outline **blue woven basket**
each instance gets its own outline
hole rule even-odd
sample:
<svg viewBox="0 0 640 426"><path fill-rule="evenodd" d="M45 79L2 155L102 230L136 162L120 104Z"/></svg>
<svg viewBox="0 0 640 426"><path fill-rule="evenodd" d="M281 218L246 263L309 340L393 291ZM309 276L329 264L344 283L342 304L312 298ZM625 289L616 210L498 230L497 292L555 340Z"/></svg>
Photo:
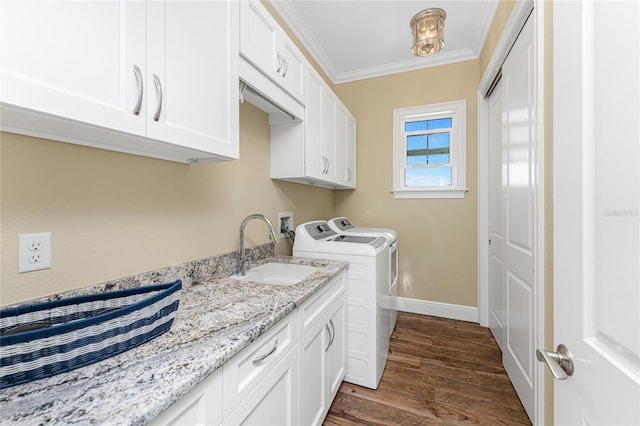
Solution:
<svg viewBox="0 0 640 426"><path fill-rule="evenodd" d="M62 373L97 362L128 350L159 336L170 329L178 307L180 290L182 286L181 279L175 282L70 298L34 305L27 305L0 311L0 389L6 388Z"/></svg>

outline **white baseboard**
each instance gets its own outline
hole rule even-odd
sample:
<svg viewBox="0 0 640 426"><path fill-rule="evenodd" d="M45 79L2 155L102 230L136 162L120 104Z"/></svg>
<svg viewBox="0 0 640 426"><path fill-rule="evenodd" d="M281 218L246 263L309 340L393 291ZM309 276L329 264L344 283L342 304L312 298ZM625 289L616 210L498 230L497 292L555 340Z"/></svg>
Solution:
<svg viewBox="0 0 640 426"><path fill-rule="evenodd" d="M459 320L479 323L479 313L477 307L471 307L462 305L458 305L400 297L395 297L399 311Z"/></svg>

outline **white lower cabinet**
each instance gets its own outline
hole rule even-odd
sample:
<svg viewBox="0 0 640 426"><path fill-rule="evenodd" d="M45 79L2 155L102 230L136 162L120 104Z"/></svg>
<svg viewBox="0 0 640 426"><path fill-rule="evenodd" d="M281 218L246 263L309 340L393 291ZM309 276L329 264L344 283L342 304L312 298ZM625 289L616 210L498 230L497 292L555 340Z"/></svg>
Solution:
<svg viewBox="0 0 640 426"><path fill-rule="evenodd" d="M345 375L344 314L344 295L331 306L329 311L303 336L298 345L300 370L299 377L300 396L299 415L301 425L317 425L322 423Z"/></svg>
<svg viewBox="0 0 640 426"><path fill-rule="evenodd" d="M296 351L292 349L238 406L223 420L222 425L289 426L298 425L298 369Z"/></svg>
<svg viewBox="0 0 640 426"><path fill-rule="evenodd" d="M218 425L222 420L222 405L223 395L222 368L213 373L150 422L148 426L182 426L205 425Z"/></svg>
<svg viewBox="0 0 640 426"><path fill-rule="evenodd" d="M346 273L343 272L261 336L229 360L219 369L153 420L150 425L254 425L258 426L317 425L322 423L345 375L345 289Z"/></svg>

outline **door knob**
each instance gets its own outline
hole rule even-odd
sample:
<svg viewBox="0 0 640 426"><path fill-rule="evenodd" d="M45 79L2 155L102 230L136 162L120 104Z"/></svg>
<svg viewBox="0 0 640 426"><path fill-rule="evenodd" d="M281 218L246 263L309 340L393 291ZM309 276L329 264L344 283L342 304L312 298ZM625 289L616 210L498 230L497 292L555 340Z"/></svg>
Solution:
<svg viewBox="0 0 640 426"><path fill-rule="evenodd" d="M560 343L557 347L555 352L537 349L536 354L538 361L546 363L555 379L562 380L566 380L568 376L572 375L574 371L574 366L571 355L567 347Z"/></svg>

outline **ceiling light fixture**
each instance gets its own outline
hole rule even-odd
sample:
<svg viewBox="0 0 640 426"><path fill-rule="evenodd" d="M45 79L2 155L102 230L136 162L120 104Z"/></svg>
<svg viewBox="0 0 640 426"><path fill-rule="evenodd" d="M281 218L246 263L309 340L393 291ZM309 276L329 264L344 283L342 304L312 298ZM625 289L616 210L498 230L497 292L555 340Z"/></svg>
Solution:
<svg viewBox="0 0 640 426"><path fill-rule="evenodd" d="M445 11L439 8L429 8L418 13L411 19L410 24L412 35L412 53L419 57L431 55L440 51L444 45L444 23L446 16Z"/></svg>

